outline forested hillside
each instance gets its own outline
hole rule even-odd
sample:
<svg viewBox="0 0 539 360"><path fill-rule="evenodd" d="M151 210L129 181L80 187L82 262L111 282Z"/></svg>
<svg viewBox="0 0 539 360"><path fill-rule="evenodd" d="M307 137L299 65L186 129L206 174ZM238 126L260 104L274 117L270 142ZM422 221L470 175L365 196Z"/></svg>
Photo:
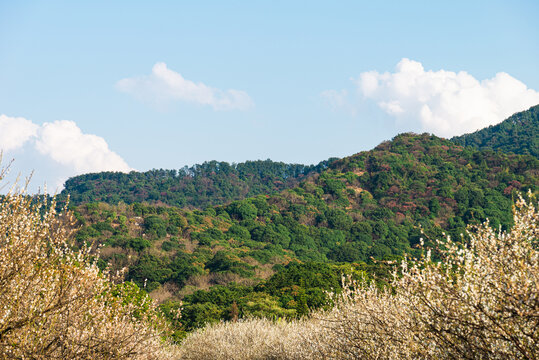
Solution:
<svg viewBox="0 0 539 360"><path fill-rule="evenodd" d="M452 141L465 146L471 146L481 149L490 149L505 152L512 152L518 154L529 154L539 158L539 104L526 111L517 113L497 125L482 129L473 133L467 134L453 138Z"/></svg>
<svg viewBox="0 0 539 360"><path fill-rule="evenodd" d="M185 297L183 324L188 327L199 327L206 321L251 314L265 314L269 316L298 316L325 303L324 291L338 283L338 273L344 271L336 264L355 263L354 271L378 272L383 278L384 269L373 263L373 259L397 260L405 253L412 253L422 237L428 240L442 237L444 231L457 240L464 231L466 224L483 222L488 217L492 226L506 229L512 225L511 206L516 192L537 191L539 184L539 160L532 156L498 153L491 150L477 150L426 134L402 134L370 151L363 152L334 162L324 171L292 188L273 195L260 195L218 206L192 211L176 207L151 205L138 203L110 205L102 203L89 203L73 208L83 228L77 234L78 243L97 241L102 246L102 265L109 261L115 269L128 267L127 278L149 291L153 297L173 308L170 301ZM320 283L312 282L309 277L322 273L333 274L320 276L326 281ZM307 268L289 267L298 262L304 263ZM222 284L208 292L193 292Z"/></svg>
<svg viewBox="0 0 539 360"><path fill-rule="evenodd" d="M143 202L154 204L164 204L181 207L203 209L208 206L219 205L262 194L273 194L296 186L309 175L319 174L337 159L333 158L314 165L288 164L268 160L249 161L237 164L213 161L176 170L157 169L145 172L132 172L128 174L116 172L104 172L81 175L68 179L59 198L65 198L68 193L74 205L90 202L105 202L109 204ZM454 137L451 141L464 146L470 146L481 149L539 156L539 105L519 113L515 114L501 123L470 134Z"/></svg>
<svg viewBox="0 0 539 360"><path fill-rule="evenodd" d="M127 174L118 172L106 172L87 174L74 177L67 180L60 197L70 194L70 201L74 204L99 201L111 204L115 204L121 201L130 204L134 202L146 202L156 204L163 204L191 208L204 208L210 205L222 204L260 194L271 194L295 186L303 179L311 174L323 171L334 159L330 159L315 165L287 164L270 160L249 161L237 164L213 161L176 170L153 170L145 172L131 172Z"/></svg>

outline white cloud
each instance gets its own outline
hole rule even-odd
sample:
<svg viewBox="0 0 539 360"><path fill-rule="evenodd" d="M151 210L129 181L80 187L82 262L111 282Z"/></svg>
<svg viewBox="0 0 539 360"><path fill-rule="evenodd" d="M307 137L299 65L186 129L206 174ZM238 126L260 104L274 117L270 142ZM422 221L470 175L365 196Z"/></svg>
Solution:
<svg viewBox="0 0 539 360"><path fill-rule="evenodd" d="M253 101L246 92L232 89L222 90L208 86L201 82L196 83L186 79L179 73L169 69L165 63L159 62L154 65L150 75L121 79L116 84L116 88L120 91L128 93L143 101L159 104L167 103L171 101L181 101L210 106L215 110L246 110L254 106Z"/></svg>
<svg viewBox="0 0 539 360"><path fill-rule="evenodd" d="M109 149L108 145L104 139L96 135L83 133L75 122L63 120L39 125L20 117L9 117L5 115L0 115L0 149L7 153L17 150L16 154L5 154L15 157L15 164L21 173L28 174L34 169L35 173L34 178L53 184L61 188L63 182L69 177L91 172L110 171L128 172L132 170L124 160L117 154Z"/></svg>
<svg viewBox="0 0 539 360"><path fill-rule="evenodd" d="M395 73L379 73L375 71L363 72L355 81L358 93L365 99L376 102L377 106L387 113L414 130L426 131L448 137L474 131L500 122L514 113L528 108L539 103L539 92L528 88L524 83L503 72L497 73L493 78L480 81L465 71L455 72L443 70L433 71L425 71L421 63L404 58L397 64Z"/></svg>
<svg viewBox="0 0 539 360"><path fill-rule="evenodd" d="M116 171L127 172L132 170L123 159L117 154L110 150L105 140L101 137L95 135L82 133L81 129L72 121L61 120L50 123L45 123L41 128L39 132L39 136L35 144L36 148L41 154L46 155L60 164L71 167L77 174L102 171Z"/></svg>
<svg viewBox="0 0 539 360"><path fill-rule="evenodd" d="M3 114L0 117L0 150L7 151L14 150L21 147L30 139L36 135L39 126L24 118L20 117L9 117Z"/></svg>

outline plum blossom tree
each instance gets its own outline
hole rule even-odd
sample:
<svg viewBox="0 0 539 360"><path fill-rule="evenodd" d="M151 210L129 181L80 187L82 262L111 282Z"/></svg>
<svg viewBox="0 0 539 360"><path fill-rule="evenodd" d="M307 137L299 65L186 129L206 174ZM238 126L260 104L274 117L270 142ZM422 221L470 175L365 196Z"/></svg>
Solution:
<svg viewBox="0 0 539 360"><path fill-rule="evenodd" d="M151 299L131 283L115 283L110 280L110 274L98 270L96 257L90 254L88 247L78 251L73 250L70 241L73 230L71 214L66 209L57 213L55 200L48 201L46 196L36 199L25 195L24 190L13 189L0 198L0 358L21 359L128 359L165 359L174 357L174 350L164 339L167 330Z"/></svg>

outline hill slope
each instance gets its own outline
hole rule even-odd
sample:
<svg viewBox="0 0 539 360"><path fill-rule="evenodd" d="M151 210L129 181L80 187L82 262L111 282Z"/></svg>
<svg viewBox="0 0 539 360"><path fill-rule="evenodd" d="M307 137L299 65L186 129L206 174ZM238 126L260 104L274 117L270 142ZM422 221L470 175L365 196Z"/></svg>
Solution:
<svg viewBox="0 0 539 360"><path fill-rule="evenodd" d="M525 111L517 113L497 125L482 129L473 133L463 135L452 138L452 141L465 146L471 146L481 149L490 149L505 152L512 152L518 154L529 154L539 158L539 104Z"/></svg>
<svg viewBox="0 0 539 360"><path fill-rule="evenodd" d="M516 191L537 191L539 187L539 160L533 156L508 154L462 147L450 141L425 134L403 134L368 151L333 162L328 169L301 182L297 187L272 195L260 195L219 206L193 211L167 206L146 205L138 203L113 205L90 203L74 208L82 226L77 236L78 242L93 241L103 245L102 258L116 268L128 267L128 278L143 286L161 301L177 298L197 290L220 284L240 284L218 291L217 297L228 295L226 306L230 306L235 295L245 301L237 306L249 306L278 314L292 313L301 314L305 307L320 304L320 291L305 288L309 282L300 279L295 282L277 281L283 285L277 289L259 283L288 264L300 262L373 264L371 259L398 259L405 252L414 254L414 247L423 236L428 240L442 237L444 231L457 240L467 224L480 222L488 217L493 226L509 227L512 223L511 211L512 199ZM187 323L194 324L201 319L229 314L223 308L215 309L211 295L205 293L191 300L197 303ZM317 270L322 273L330 270L325 268Z"/></svg>

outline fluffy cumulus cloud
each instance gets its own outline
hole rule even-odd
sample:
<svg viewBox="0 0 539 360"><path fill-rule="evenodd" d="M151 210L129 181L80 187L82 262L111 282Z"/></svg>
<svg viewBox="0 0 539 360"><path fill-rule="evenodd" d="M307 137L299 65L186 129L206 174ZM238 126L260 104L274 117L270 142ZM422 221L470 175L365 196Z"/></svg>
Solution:
<svg viewBox="0 0 539 360"><path fill-rule="evenodd" d="M9 117L2 114L0 117L0 150L7 151L14 150L21 147L30 139L36 135L39 126L24 118L20 117Z"/></svg>
<svg viewBox="0 0 539 360"><path fill-rule="evenodd" d="M117 154L109 149L108 145L103 138L95 135L83 133L75 122L63 120L39 125L25 118L0 115L0 150L4 151L8 157L14 156L17 165L19 155L22 159L27 158L40 159L29 164L25 172L35 169L39 179L51 179L55 186L61 187L67 177L85 173L105 171L116 171L127 172L132 170L124 160ZM61 174L42 174L49 171L52 166ZM46 162L45 166L39 162Z"/></svg>
<svg viewBox="0 0 539 360"><path fill-rule="evenodd" d="M127 172L132 170L123 159L117 154L110 150L105 140L98 136L90 134L84 134L78 126L72 121L61 120L50 123L46 123L39 129L39 136L36 140L35 145L37 150L62 165L70 167L77 173L85 173L103 171L116 171Z"/></svg>
<svg viewBox="0 0 539 360"><path fill-rule="evenodd" d="M169 69L165 63L159 62L154 65L150 75L123 79L116 83L116 88L120 91L130 94L143 101L159 104L167 103L173 101L180 101L193 103L212 107L215 110L246 110L250 108L254 105L252 100L246 92L232 89L222 90L211 87L201 82L197 83L186 79L179 73Z"/></svg>
<svg viewBox="0 0 539 360"><path fill-rule="evenodd" d="M465 71L456 72L443 70L434 71L430 70L426 71L420 62L404 58L397 64L395 72L380 73L376 71L364 72L354 81L360 96L365 99L376 102L379 108L402 122L407 123L410 127L448 137L474 131L484 127L498 123L514 113L528 108L539 103L539 92L529 88L520 81L503 72L497 73L492 79L478 80Z"/></svg>

